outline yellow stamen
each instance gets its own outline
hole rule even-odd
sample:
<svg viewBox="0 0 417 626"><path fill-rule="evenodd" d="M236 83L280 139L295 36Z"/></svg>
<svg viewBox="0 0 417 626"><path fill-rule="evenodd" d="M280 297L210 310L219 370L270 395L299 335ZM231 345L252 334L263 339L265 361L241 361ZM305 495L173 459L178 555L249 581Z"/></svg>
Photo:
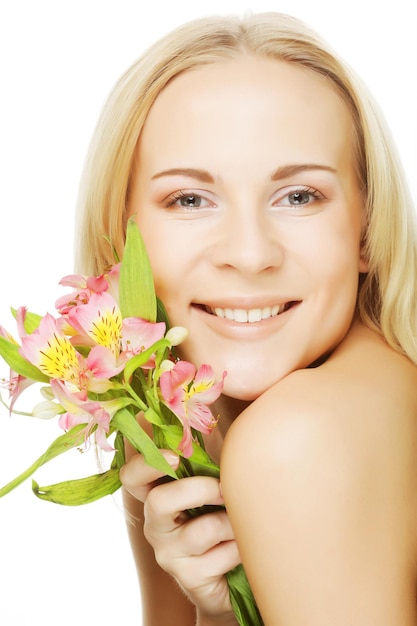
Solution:
<svg viewBox="0 0 417 626"><path fill-rule="evenodd" d="M79 367L76 351L70 342L66 337L59 336L54 334L52 338L48 342L48 346L39 352L42 356L39 361L38 366L47 376L54 378L58 378L70 381L74 380L77 375Z"/></svg>
<svg viewBox="0 0 417 626"><path fill-rule="evenodd" d="M99 316L90 329L90 335L96 343L110 349L115 356L118 356L120 352L120 343L122 332L122 319L120 314L114 309L105 311L103 313L99 312Z"/></svg>

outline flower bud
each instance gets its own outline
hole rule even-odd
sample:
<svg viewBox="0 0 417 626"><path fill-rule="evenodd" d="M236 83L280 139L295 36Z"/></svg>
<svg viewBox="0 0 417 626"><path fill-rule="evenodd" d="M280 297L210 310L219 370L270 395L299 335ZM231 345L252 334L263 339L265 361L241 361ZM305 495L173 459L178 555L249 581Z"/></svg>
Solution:
<svg viewBox="0 0 417 626"><path fill-rule="evenodd" d="M165 338L170 342L172 346L177 346L185 340L188 335L188 331L185 327L177 326L171 328L166 334Z"/></svg>
<svg viewBox="0 0 417 626"><path fill-rule="evenodd" d="M159 368L161 373L168 371L171 371L174 367L174 362L173 362L170 360L167 359L162 361Z"/></svg>
<svg viewBox="0 0 417 626"><path fill-rule="evenodd" d="M47 400L51 401L55 399L51 386L48 385L48 386L41 387L40 390L41 395Z"/></svg>
<svg viewBox="0 0 417 626"><path fill-rule="evenodd" d="M32 413L33 416L42 419L49 419L53 418L60 413L62 413L62 407L58 404L48 400L46 400L39 403L33 408Z"/></svg>

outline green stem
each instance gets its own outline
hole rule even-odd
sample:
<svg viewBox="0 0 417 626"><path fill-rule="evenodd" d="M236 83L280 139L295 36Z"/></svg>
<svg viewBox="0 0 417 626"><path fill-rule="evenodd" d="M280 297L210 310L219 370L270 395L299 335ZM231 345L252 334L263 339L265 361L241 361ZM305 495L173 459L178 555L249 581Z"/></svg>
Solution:
<svg viewBox="0 0 417 626"><path fill-rule="evenodd" d="M138 408L143 411L146 411L148 408L147 404L139 397L131 386L131 385L127 383L123 386L137 404Z"/></svg>
<svg viewBox="0 0 417 626"><path fill-rule="evenodd" d="M11 412L10 407L3 399L1 393L0 394L0 403L4 405L2 406L5 406L9 412L10 413L27 417L33 417L33 415L32 413L24 412L13 409Z"/></svg>

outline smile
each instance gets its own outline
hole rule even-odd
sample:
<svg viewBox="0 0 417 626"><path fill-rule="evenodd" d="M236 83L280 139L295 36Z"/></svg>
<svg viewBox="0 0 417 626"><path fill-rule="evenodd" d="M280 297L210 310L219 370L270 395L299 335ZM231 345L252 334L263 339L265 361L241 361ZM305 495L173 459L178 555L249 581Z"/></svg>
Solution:
<svg viewBox="0 0 417 626"><path fill-rule="evenodd" d="M238 309L215 307L207 307L206 310L213 315L225 319L239 323L256 323L279 315L289 309L296 302L287 302L287 303L270 307L247 309Z"/></svg>

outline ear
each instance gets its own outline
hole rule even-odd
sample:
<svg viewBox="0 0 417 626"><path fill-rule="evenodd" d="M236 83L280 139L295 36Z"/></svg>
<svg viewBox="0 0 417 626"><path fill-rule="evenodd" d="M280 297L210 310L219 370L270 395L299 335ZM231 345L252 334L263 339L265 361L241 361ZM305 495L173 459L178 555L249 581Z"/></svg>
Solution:
<svg viewBox="0 0 417 626"><path fill-rule="evenodd" d="M358 267L359 273L365 273L369 272L369 263L367 247L364 238L362 237L361 239L359 253L358 263Z"/></svg>
<svg viewBox="0 0 417 626"><path fill-rule="evenodd" d="M368 273L369 271L369 263L365 256L361 251L358 262L358 267L359 273Z"/></svg>
<svg viewBox="0 0 417 626"><path fill-rule="evenodd" d="M362 230L360 239L360 243L358 265L358 269L359 273L369 273L369 257L367 243L366 229L365 224L362 224Z"/></svg>

